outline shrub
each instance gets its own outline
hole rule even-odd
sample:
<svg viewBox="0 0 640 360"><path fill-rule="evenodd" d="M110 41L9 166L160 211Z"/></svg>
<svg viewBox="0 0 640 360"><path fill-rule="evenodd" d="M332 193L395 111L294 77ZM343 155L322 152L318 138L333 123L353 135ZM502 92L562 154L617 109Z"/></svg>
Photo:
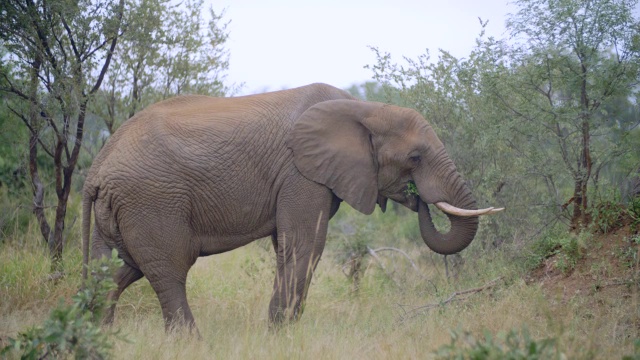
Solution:
<svg viewBox="0 0 640 360"><path fill-rule="evenodd" d="M562 353L557 349L557 340L552 338L548 339L536 340L532 339L528 331L524 327L520 332L512 330L507 333L499 333L496 337L486 330L484 334L484 339L477 339L467 332L462 333L454 331L451 332L451 343L443 346L438 349L435 354L437 359L514 359L559 359L563 358Z"/></svg>
<svg viewBox="0 0 640 360"><path fill-rule="evenodd" d="M578 261L582 256L582 248L587 241L590 235L585 232L578 234L571 233L557 227L549 230L532 244L530 254L526 257L526 261L527 268L532 269L538 267L546 259L555 255L557 260L556 267L564 273L567 273L574 269Z"/></svg>
<svg viewBox="0 0 640 360"><path fill-rule="evenodd" d="M372 231L369 227L363 226L354 227L350 225L351 229L342 236L343 240L340 244L337 254L337 259L342 265L343 272L352 282L353 290L358 291L360 286L360 282L364 274L365 269L363 267L364 259L369 253L369 246L373 236Z"/></svg>
<svg viewBox="0 0 640 360"><path fill-rule="evenodd" d="M634 342L634 350L633 354L623 356L622 360L640 360L640 339L636 339Z"/></svg>
<svg viewBox="0 0 640 360"><path fill-rule="evenodd" d="M33 216L29 204L32 202L31 195L24 192L19 192L11 193L9 188L0 184L0 244L6 241L14 234L21 234L27 231L29 223Z"/></svg>
<svg viewBox="0 0 640 360"><path fill-rule="evenodd" d="M624 219L626 212L624 206L614 201L604 201L597 204L591 208L590 213L592 220L592 224L596 232L606 233L619 228L624 225Z"/></svg>
<svg viewBox="0 0 640 360"><path fill-rule="evenodd" d="M628 214L631 219L631 224L637 228L638 225L640 225L640 196L637 196L630 199L628 204L627 207Z"/></svg>
<svg viewBox="0 0 640 360"><path fill-rule="evenodd" d="M592 225L595 231L602 233L607 233L626 225L630 225L636 228L640 225L640 196L630 198L625 206L618 195L615 194L604 201L604 199L596 203L590 210L590 214L592 221Z"/></svg>
<svg viewBox="0 0 640 360"><path fill-rule="evenodd" d="M122 265L122 261L117 257L117 253L114 249L111 259L103 259L92 263L90 269L93 274L87 281L83 289L73 296L71 305L66 305L62 299L57 307L53 309L49 317L42 326L31 328L18 335L17 339L9 338L9 345L0 351L0 356L6 356L13 352L19 352L21 359L64 358L72 355L76 358L108 359L111 346L110 338L113 332L104 332L100 326L103 314L110 304L107 298L107 294L116 287L112 279L114 271Z"/></svg>
<svg viewBox="0 0 640 360"><path fill-rule="evenodd" d="M640 234L637 234L633 236L624 239L627 240L627 244L622 246L618 250L617 255L622 265L628 268L632 268L637 265L640 261Z"/></svg>

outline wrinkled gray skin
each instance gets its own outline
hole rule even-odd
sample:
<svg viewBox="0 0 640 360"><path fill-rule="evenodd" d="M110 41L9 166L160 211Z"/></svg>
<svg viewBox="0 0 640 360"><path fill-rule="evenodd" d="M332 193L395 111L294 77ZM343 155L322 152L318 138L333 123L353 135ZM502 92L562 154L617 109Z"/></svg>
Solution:
<svg viewBox="0 0 640 360"><path fill-rule="evenodd" d="M91 208L96 212L90 257L98 258L116 248L125 265L115 275L117 290L110 295L114 301L133 282L146 276L159 298L166 326L178 325L196 328L187 300L185 286L187 273L198 257L226 252L271 235L277 258L277 270L269 312L269 320L275 324L298 318L314 270L324 249L328 222L343 200L362 213L371 214L377 202L384 211L388 198L418 212L421 232L426 244L437 253L450 254L462 251L472 240L478 227L478 218L450 216L452 230L443 236L434 229L426 204L444 201L463 209L476 209L476 204L441 142L425 119L414 110L379 103L358 101L342 90L323 84L314 84L300 88L237 98L214 98L202 96L183 96L152 105L123 124L95 159L83 189L83 238L86 264L88 257ZM408 181L415 181L420 196L406 195ZM113 320L113 307L107 320Z"/></svg>

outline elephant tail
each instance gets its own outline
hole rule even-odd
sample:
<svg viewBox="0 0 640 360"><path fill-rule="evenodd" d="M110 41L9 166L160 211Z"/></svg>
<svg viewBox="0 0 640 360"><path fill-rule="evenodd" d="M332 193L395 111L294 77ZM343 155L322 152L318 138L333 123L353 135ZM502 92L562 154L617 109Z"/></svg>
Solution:
<svg viewBox="0 0 640 360"><path fill-rule="evenodd" d="M83 289L88 277L89 256L91 221L91 215L92 207L95 197L95 190L90 186L85 186L83 193L82 235L82 248L83 256L82 269Z"/></svg>

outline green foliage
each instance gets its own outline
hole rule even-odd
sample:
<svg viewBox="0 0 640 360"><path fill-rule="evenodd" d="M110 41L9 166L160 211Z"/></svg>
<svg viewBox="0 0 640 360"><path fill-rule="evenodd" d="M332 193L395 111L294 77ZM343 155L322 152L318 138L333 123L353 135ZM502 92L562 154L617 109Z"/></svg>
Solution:
<svg viewBox="0 0 640 360"><path fill-rule="evenodd" d="M352 95L358 98L366 101L370 101L390 103L400 103L402 99L400 92L394 87L383 84L373 81L368 81L359 85L355 84L345 90Z"/></svg>
<svg viewBox="0 0 640 360"><path fill-rule="evenodd" d="M624 216L626 214L626 210L619 202L615 201L604 200L591 207L590 212L592 219L592 224L595 230L605 234L613 230L620 228L623 224Z"/></svg>
<svg viewBox="0 0 640 360"><path fill-rule="evenodd" d="M616 190L609 195L599 197L589 211L591 217L592 225L595 231L602 233L607 233L628 224L634 227L640 224L640 195L630 199L626 205L621 201L619 192Z"/></svg>
<svg viewBox="0 0 640 360"><path fill-rule="evenodd" d="M552 146L558 160L563 164L563 171L574 183L572 225L587 222L587 189L591 179L605 162L619 157L633 149L624 139L630 128L615 120L616 108L625 107L618 101L636 93L635 84L640 73L640 52L637 31L640 24L631 10L637 6L638 0L597 1L563 0L551 2L536 0L517 0L518 11L508 19L507 26L513 39L518 39L505 58L512 62L512 73L504 77L507 81L493 87L495 94L504 100L504 109L511 112L519 121L532 123L542 135L538 144Z"/></svg>
<svg viewBox="0 0 640 360"><path fill-rule="evenodd" d="M414 181L410 181L407 185L405 192L408 195L419 195L418 189L417 188Z"/></svg>
<svg viewBox="0 0 640 360"><path fill-rule="evenodd" d="M112 277L117 268L121 267L123 263L117 256L115 249L110 259L92 262L90 269L93 274L87 281L83 289L72 297L72 304L66 305L62 299L58 307L54 308L42 326L31 328L20 334L17 339L9 338L9 345L2 349L0 355L6 356L14 352L19 352L21 359L62 358L73 356L79 359L89 358L96 359L108 359L111 346L110 338L114 332L104 332L101 328L101 319L110 303L107 299L107 294L116 287Z"/></svg>
<svg viewBox="0 0 640 360"><path fill-rule="evenodd" d="M235 90L223 84L229 64L229 55L225 45L228 39L227 22L223 21L224 12L216 13L212 7L206 8L203 0L188 0L177 5L167 0L143 0L131 3L126 15L127 30L122 36L114 54L113 63L105 79L105 84L93 103L91 109L104 123L110 136L123 122L148 105L173 96L183 94L198 94L216 96L224 96ZM206 10L210 13L205 17Z"/></svg>
<svg viewBox="0 0 640 360"><path fill-rule="evenodd" d="M0 243L2 243L13 234L18 234L26 232L29 222L33 218L30 210L23 205L29 202L29 195L25 192L11 191L11 187L0 186Z"/></svg>
<svg viewBox="0 0 640 360"><path fill-rule="evenodd" d="M561 238L559 242L559 248L556 252L557 256L557 261L556 265L559 270L566 274L573 270L581 257L581 253L579 244L578 237L574 236L570 236L565 238Z"/></svg>
<svg viewBox="0 0 640 360"><path fill-rule="evenodd" d="M537 340L532 339L527 329L523 327L522 331L512 330L506 333L499 333L496 337L486 330L484 333L484 339L477 339L468 332L463 332L451 331L451 343L443 346L437 350L435 354L437 359L475 359L479 360L492 359L499 360L506 359L510 360L559 359L563 359L563 354L559 351L556 339L552 338Z"/></svg>
<svg viewBox="0 0 640 360"><path fill-rule="evenodd" d="M12 194L21 190L24 186L25 177L27 170L25 165L26 153L26 148L22 151L16 151L28 140L27 130L7 107L8 101L3 98L0 102L0 188L7 188ZM0 57L4 55L0 50Z"/></svg>
<svg viewBox="0 0 640 360"><path fill-rule="evenodd" d="M640 234L632 235L628 240L628 246L625 246L618 249L617 255L622 264L627 267L631 268L638 265L640 261Z"/></svg>
<svg viewBox="0 0 640 360"><path fill-rule="evenodd" d="M362 262L363 258L369 253L369 249L375 238L375 233L371 225L363 224L357 224L353 225L349 223L344 223L342 227L345 231L340 237L342 241L339 242L336 248L336 259L339 263L343 263L351 261Z"/></svg>
<svg viewBox="0 0 640 360"><path fill-rule="evenodd" d="M626 355L622 357L622 360L640 360L640 339L636 339L634 342L634 353L630 355Z"/></svg>
<svg viewBox="0 0 640 360"><path fill-rule="evenodd" d="M637 138L631 135L637 112L635 101L628 100L636 94L633 85L640 72L640 48L631 45L637 43L638 21L631 12L637 1L560 1L520 0L515 3L517 10L509 19L507 30L514 36L509 40L486 37L484 33L485 22L480 22L481 32L471 53L458 59L445 50L432 57L428 51L414 59L406 59L406 64L395 64L390 55L373 48L378 62L369 67L374 73L374 79L385 86L398 88L400 99L397 104L416 108L432 125L481 205L505 206L508 210L480 228L481 236L497 239L496 243L531 236L563 211L561 206L571 198L578 199L571 205L593 203L581 200L594 176L600 179L618 177L634 163L637 168ZM621 50L612 55L613 48ZM569 26L578 23L585 26Z"/></svg>
<svg viewBox="0 0 640 360"><path fill-rule="evenodd" d="M636 226L640 224L640 196L636 196L631 199L630 200L627 206L628 215L629 215L632 221L632 225Z"/></svg>
<svg viewBox="0 0 640 360"><path fill-rule="evenodd" d="M64 245L63 236L67 204L78 159L82 145L88 104L100 87L111 62L113 51L121 34L125 0L90 1L83 0L70 3L65 0L40 1L14 0L3 1L0 13L0 39L8 54L2 58L3 63L0 67L0 92L9 95L3 104L14 115L12 120L25 125L24 132L29 134L29 141L22 142L24 153L28 153L30 174L33 192L32 208L39 222L42 238L48 243L54 269L59 270ZM56 210L52 225L47 217L45 199L48 193L56 195ZM52 174L48 174L40 168L40 162L43 158L52 170Z"/></svg>
<svg viewBox="0 0 640 360"><path fill-rule="evenodd" d="M583 254L583 250L590 236L586 231L576 235L557 225L550 229L543 234L530 245L530 251L525 258L525 264L527 269L533 269L541 265L544 260L551 257L555 257L555 266L564 273L568 273L574 269Z"/></svg>

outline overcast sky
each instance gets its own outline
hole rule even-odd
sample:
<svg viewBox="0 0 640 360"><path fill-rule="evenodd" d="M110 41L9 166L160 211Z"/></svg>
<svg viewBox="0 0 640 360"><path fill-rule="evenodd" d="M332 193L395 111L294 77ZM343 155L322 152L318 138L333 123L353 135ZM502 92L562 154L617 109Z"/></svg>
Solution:
<svg viewBox="0 0 640 360"><path fill-rule="evenodd" d="M472 48L481 28L478 19L489 20L486 34L498 37L506 36L505 27L506 14L515 10L504 0L399 0L392 1L372 0L363 1L337 0L309 1L299 0L228 0L216 1L210 0L217 12L226 7L225 19L231 21L229 25L230 39L227 45L230 53L229 83L245 83L240 94L246 94L295 87L315 82L322 82L343 88L372 79L372 72L363 66L375 63L375 57L369 46L378 47L381 52L389 52L397 63L401 61L403 56L415 58L429 49L433 58L440 47L458 57L467 55Z"/></svg>

